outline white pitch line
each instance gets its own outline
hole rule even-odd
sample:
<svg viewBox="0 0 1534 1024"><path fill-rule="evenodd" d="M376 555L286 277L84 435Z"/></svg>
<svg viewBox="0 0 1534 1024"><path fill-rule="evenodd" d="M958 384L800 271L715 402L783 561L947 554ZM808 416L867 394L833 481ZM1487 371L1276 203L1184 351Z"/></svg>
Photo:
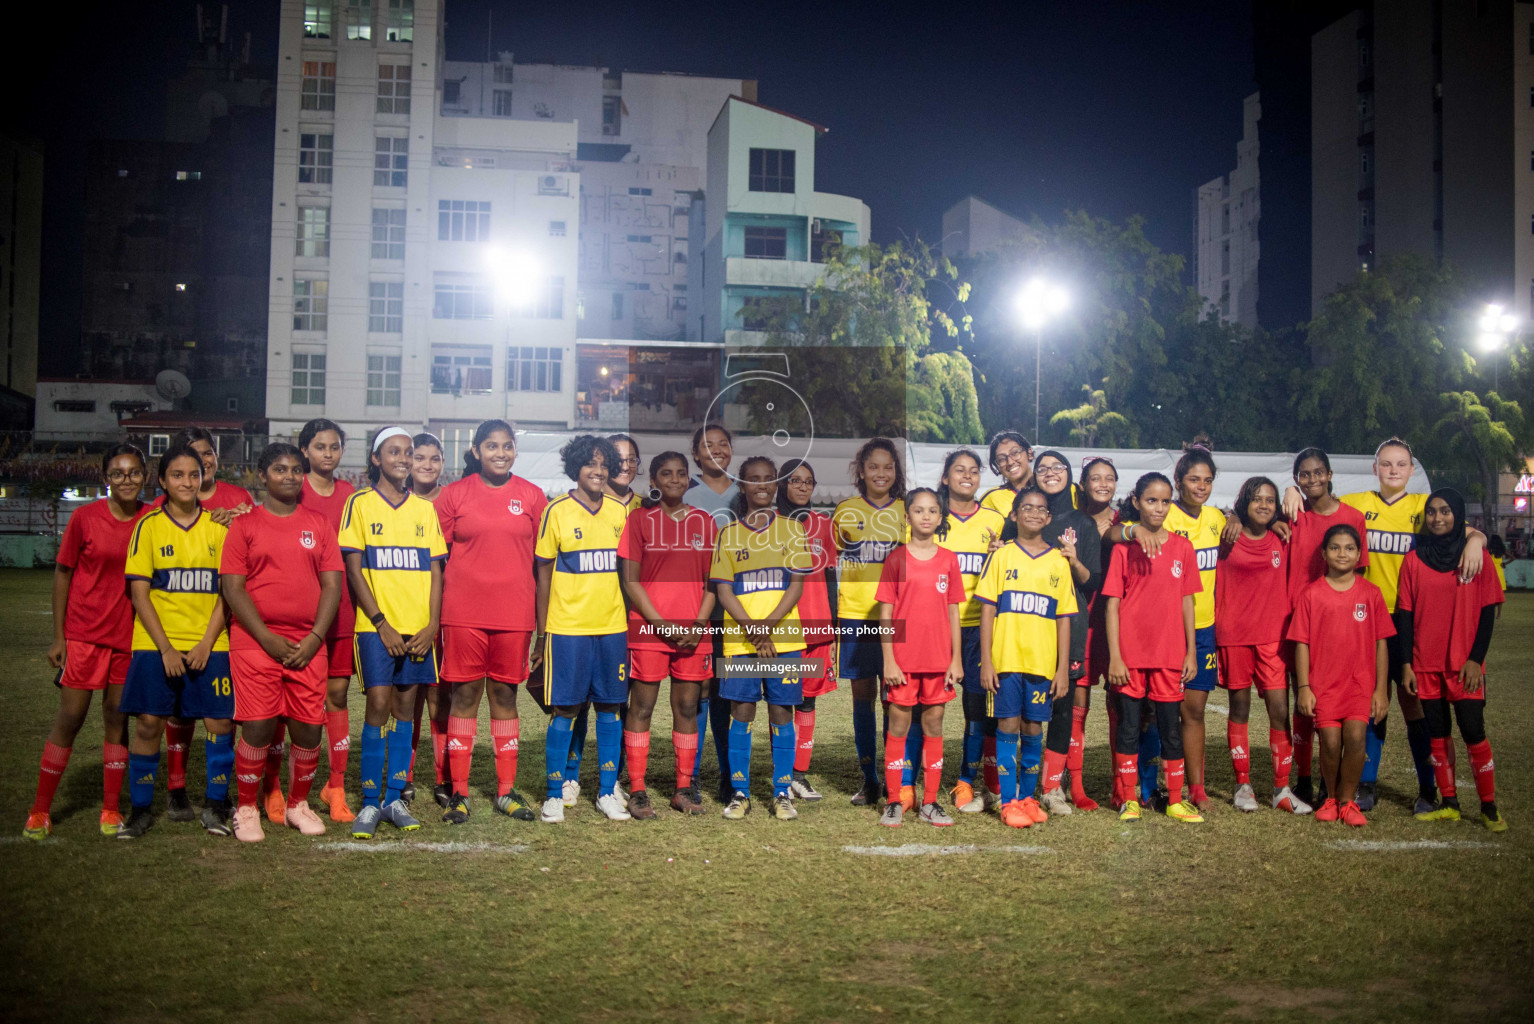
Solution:
<svg viewBox="0 0 1534 1024"><path fill-rule="evenodd" d="M1338 840L1325 843L1326 847L1338 850L1361 852L1402 852L1424 850L1442 850L1472 848L1490 848L1499 845L1495 843L1461 840L1376 841L1371 840Z"/></svg>
<svg viewBox="0 0 1534 1024"><path fill-rule="evenodd" d="M374 843L355 841L336 841L317 844L319 849L336 852L413 852L436 853L485 853L520 854L527 852L531 847L523 844L496 844L484 842L386 842Z"/></svg>
<svg viewBox="0 0 1534 1024"><path fill-rule="evenodd" d="M1034 855L1054 852L1051 848L1043 846L980 846L972 844L950 845L906 844L898 846L870 846L848 845L842 848L844 852L867 856L901 857L935 855L963 855L989 852Z"/></svg>

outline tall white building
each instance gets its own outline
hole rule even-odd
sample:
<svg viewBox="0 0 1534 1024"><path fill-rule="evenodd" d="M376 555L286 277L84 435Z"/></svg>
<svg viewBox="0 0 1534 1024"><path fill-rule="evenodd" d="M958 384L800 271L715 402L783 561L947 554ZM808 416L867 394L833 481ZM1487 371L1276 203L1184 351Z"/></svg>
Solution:
<svg viewBox="0 0 1534 1024"><path fill-rule="evenodd" d="M1243 112L1243 135L1237 147L1237 166L1228 174L1212 180L1196 188L1194 206L1195 283L1207 310L1252 329L1257 326L1260 200L1259 153L1258 129L1261 115L1260 94L1254 93L1245 98Z"/></svg>

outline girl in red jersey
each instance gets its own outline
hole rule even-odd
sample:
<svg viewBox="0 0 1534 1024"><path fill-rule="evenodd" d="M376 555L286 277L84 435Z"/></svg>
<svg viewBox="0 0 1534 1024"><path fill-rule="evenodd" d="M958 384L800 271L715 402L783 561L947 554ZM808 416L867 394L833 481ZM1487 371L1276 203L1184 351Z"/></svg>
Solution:
<svg viewBox="0 0 1534 1024"><path fill-rule="evenodd" d="M713 662L707 627L715 600L707 582L717 528L711 515L684 503L690 485L687 457L671 450L653 458L649 468L652 502L629 514L618 548L619 571L629 606L630 693L623 733L632 788L626 805L632 818L648 821L656 816L648 795L645 776L649 751L651 721L661 682L669 677L677 789L669 805L685 815L704 813L694 774L698 758L698 705L703 684L712 678Z"/></svg>
<svg viewBox="0 0 1534 1024"><path fill-rule="evenodd" d="M1316 821L1341 821L1354 827L1368 823L1355 800L1365 758L1365 739L1370 722L1382 719L1388 710L1386 683L1388 663L1385 639L1397 633L1378 587L1355 574L1362 542L1354 526L1338 523L1325 532L1322 549L1327 565L1326 575L1305 588L1296 602L1287 635L1294 643L1300 710L1314 717L1320 737L1321 759L1327 798L1315 813Z"/></svg>
<svg viewBox="0 0 1534 1024"><path fill-rule="evenodd" d="M546 499L540 488L513 473L516 451L514 427L505 420L494 419L479 423L464 459L464 476L441 490L435 505L449 553L444 579L442 605L443 642L442 683L449 685L449 714L446 730L446 762L451 781L443 820L456 825L468 820L469 769L477 734L478 710L487 679L497 782L494 810L520 821L535 820L529 802L515 787L520 730L516 688L527 680L535 626L534 546ZM440 770L444 755L437 742L437 712L433 710L433 747Z"/></svg>
<svg viewBox="0 0 1534 1024"><path fill-rule="evenodd" d="M805 663L820 666L820 676L805 675L802 679L804 700L794 712L797 748L791 792L795 798L813 801L823 797L810 783L807 776L813 751L816 719L816 699L837 689L837 652L835 632L836 580L835 530L830 516L809 508L818 481L810 464L797 458L786 461L780 471L784 478L776 499L779 514L798 521L804 529L813 569L804 576L804 590L798 606L806 646Z"/></svg>
<svg viewBox="0 0 1534 1024"><path fill-rule="evenodd" d="M1435 808L1414 815L1419 820L1459 820L1450 719L1451 705L1471 762L1483 825L1495 833L1508 827L1496 808L1494 762L1484 723L1486 692L1485 662L1497 611L1505 598L1496 574L1485 569L1470 583L1459 582L1459 564L1466 542L1464 498L1452 488L1433 491L1425 507L1423 530L1401 568L1396 620L1408 661L1403 674L1403 686L1421 699L1430 729L1432 760L1441 800Z"/></svg>
<svg viewBox="0 0 1534 1024"><path fill-rule="evenodd" d="M148 471L142 451L130 444L118 444L102 454L102 474L108 497L78 509L70 518L59 547L53 586L53 641L47 654L50 665L59 670L60 706L44 748L35 799L24 829L25 838L40 840L52 833L51 802L71 755L73 743L86 719L93 691L103 691L103 806L98 824L103 835L115 836L123 820L118 808L127 760L126 717L117 709L130 658L133 612L122 583L131 530L147 508L140 500Z"/></svg>
<svg viewBox="0 0 1534 1024"><path fill-rule="evenodd" d="M1222 547L1217 569L1216 608L1216 639L1221 685L1230 694L1227 735L1237 786L1233 802L1238 811L1253 812L1258 806L1250 781L1249 721L1253 688L1259 691L1267 707L1270 749L1274 773L1273 808L1299 814L1310 813L1310 805L1297 799L1288 787L1291 760L1286 669L1281 650L1283 634L1290 610L1285 585L1288 547L1272 528L1280 516L1278 488L1268 477L1249 478L1238 492L1233 511L1241 530L1234 542Z"/></svg>
<svg viewBox="0 0 1534 1024"><path fill-rule="evenodd" d="M1107 688L1109 660L1105 623L1106 603L1100 587L1091 593L1088 611L1085 672L1073 694L1072 729L1067 765L1071 787L1070 800L1076 809L1091 811L1100 806L1087 795L1084 786L1084 758L1085 724L1090 708L1092 687L1102 680L1105 687L1105 706L1109 719L1110 747L1116 734L1117 702ZM1110 561L1112 545L1118 541L1118 518L1114 500L1118 483L1117 471L1111 460L1104 456L1084 459L1082 473L1082 509L1092 520L1099 537L1099 563L1105 570Z"/></svg>
<svg viewBox="0 0 1534 1024"><path fill-rule="evenodd" d="M1115 545L1101 594L1108 600L1105 617L1110 657L1109 680L1117 688L1120 707L1114 754L1116 801L1121 805L1120 820L1138 820L1141 814L1137 781L1141 718L1148 705L1157 719L1168 786L1167 816L1186 823L1204 820L1195 806L1182 800L1184 773L1181 724L1183 688L1197 672L1194 630L1194 597L1202 588L1194 549L1190 541L1164 528L1172 499L1171 483L1163 474L1152 472L1139 477L1132 496L1121 503L1121 515L1137 517L1135 534L1155 543L1157 554L1151 558L1139 543Z"/></svg>

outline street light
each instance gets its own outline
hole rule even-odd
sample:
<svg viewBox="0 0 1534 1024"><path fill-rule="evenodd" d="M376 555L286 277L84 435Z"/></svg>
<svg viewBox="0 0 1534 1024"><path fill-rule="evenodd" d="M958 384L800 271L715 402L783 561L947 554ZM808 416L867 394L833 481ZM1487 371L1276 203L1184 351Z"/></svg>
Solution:
<svg viewBox="0 0 1534 1024"><path fill-rule="evenodd" d="M1027 283L1018 295L1016 301L1017 312L1024 327L1034 332L1036 341L1036 365L1035 428L1033 438L1035 443L1040 443L1041 369L1042 329L1050 320L1066 310L1070 304L1070 296L1063 287L1042 277L1036 277Z"/></svg>
<svg viewBox="0 0 1534 1024"><path fill-rule="evenodd" d="M537 294L537 289L542 277L542 266L536 257L524 250L489 247L484 254L485 265L496 293L512 310L529 305Z"/></svg>
<svg viewBox="0 0 1534 1024"><path fill-rule="evenodd" d="M1519 325L1519 318L1499 304L1486 304L1478 325L1480 332L1477 339L1477 346L1483 353L1494 354L1494 390L1499 389L1500 353L1507 345L1511 336L1515 333Z"/></svg>

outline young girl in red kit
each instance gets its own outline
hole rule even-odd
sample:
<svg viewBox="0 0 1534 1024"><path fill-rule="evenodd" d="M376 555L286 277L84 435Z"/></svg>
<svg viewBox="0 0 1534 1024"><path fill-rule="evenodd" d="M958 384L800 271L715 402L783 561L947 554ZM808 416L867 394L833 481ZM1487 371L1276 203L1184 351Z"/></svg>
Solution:
<svg viewBox="0 0 1534 1024"><path fill-rule="evenodd" d="M916 708L921 707L923 788L920 820L940 828L955 823L936 800L941 790L944 704L954 699L963 676L960 635L960 608L966 600L958 556L937 544L936 533L946 533L947 508L936 492L924 487L907 492L905 507L911 538L885 558L875 594L880 619L883 660L882 676L889 707L885 773L888 798L879 824L899 827L904 810L900 794L906 755L906 738Z"/></svg>
<svg viewBox="0 0 1534 1024"><path fill-rule="evenodd" d="M1305 588L1295 606L1287 637L1294 642L1300 711L1312 715L1319 734L1323 774L1328 796L1315 815L1317 821L1342 821L1352 827L1368 824L1355 799L1364 765L1366 735L1371 721L1382 719L1388 711L1386 684L1388 665L1386 638L1396 634L1379 588L1355 574L1362 543L1354 527L1341 523L1328 529L1321 545L1327 565L1326 575Z"/></svg>

